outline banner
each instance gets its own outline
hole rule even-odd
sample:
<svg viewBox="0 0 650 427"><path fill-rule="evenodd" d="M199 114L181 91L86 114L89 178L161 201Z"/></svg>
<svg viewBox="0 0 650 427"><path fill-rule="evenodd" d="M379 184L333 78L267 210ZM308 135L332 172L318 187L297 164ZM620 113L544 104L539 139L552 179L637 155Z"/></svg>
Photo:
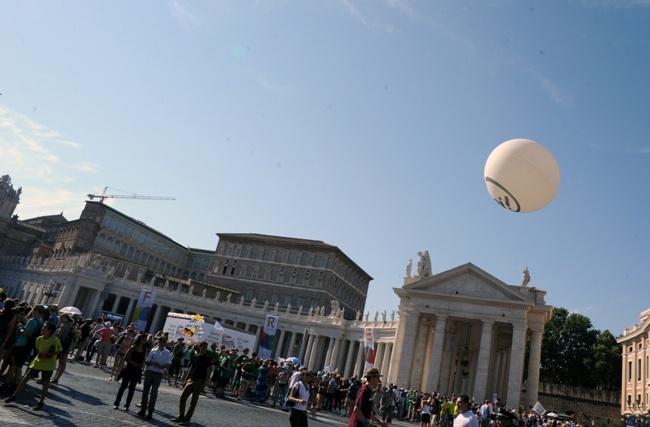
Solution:
<svg viewBox="0 0 650 427"><path fill-rule="evenodd" d="M117 326L119 325L125 327L126 327L126 325L122 325L124 316L118 313L114 313L102 310L101 313L100 317L102 318L104 322L109 321L111 322L113 326Z"/></svg>
<svg viewBox="0 0 650 427"><path fill-rule="evenodd" d="M225 345L227 349L236 348L241 351L245 348L253 349L255 344L255 335L222 327L218 322L214 326L205 322L199 327L203 330L198 334L188 337L188 330L193 332L192 325L196 322L193 315L177 313L169 313L162 331L168 333L170 340L176 341L179 337L184 337L187 342L196 342L205 341L209 343L216 343L218 346Z"/></svg>
<svg viewBox="0 0 650 427"><path fill-rule="evenodd" d="M138 299L131 321L137 330L144 331L147 326L152 309L156 294L157 293L143 288L140 292Z"/></svg>
<svg viewBox="0 0 650 427"><path fill-rule="evenodd" d="M364 352L365 366L364 370L370 369L374 367L375 359L375 345L374 328L365 328L364 339Z"/></svg>
<svg viewBox="0 0 650 427"><path fill-rule="evenodd" d="M537 401L533 407L532 410L539 415L543 415L546 411L545 409L539 401Z"/></svg>
<svg viewBox="0 0 650 427"><path fill-rule="evenodd" d="M260 339L258 354L261 359L270 359L272 352L278 325L278 316L267 315L264 323Z"/></svg>

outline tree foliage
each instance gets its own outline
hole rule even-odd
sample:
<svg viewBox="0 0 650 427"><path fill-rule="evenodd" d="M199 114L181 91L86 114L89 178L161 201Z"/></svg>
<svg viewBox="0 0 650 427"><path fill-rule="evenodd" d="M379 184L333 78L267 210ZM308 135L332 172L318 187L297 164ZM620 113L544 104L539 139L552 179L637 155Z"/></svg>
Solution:
<svg viewBox="0 0 650 427"><path fill-rule="evenodd" d="M543 337L541 357L540 377L541 381L592 388L615 390L620 388L621 380L621 350L614 336L608 331L601 332L593 328L590 319L583 315L575 313L569 313L565 308L556 308L552 319L546 324Z"/></svg>

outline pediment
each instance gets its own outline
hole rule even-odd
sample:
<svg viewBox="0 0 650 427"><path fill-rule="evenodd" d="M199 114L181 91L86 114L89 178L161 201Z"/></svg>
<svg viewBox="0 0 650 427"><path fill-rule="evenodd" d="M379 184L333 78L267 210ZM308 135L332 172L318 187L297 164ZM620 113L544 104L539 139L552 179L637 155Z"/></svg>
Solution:
<svg viewBox="0 0 650 427"><path fill-rule="evenodd" d="M420 294L424 293L449 297L460 297L484 300L490 300L502 302L530 302L526 296L519 291L520 287L509 285L498 279L471 263L467 263L450 270L417 281L404 286L404 291Z"/></svg>

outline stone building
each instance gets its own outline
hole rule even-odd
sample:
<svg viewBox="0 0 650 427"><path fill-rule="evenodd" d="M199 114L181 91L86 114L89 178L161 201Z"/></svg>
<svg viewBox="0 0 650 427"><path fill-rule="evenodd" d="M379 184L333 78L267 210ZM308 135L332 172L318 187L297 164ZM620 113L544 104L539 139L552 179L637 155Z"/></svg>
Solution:
<svg viewBox="0 0 650 427"><path fill-rule="evenodd" d="M640 313L640 318L638 323L625 329L617 341L622 348L622 383L620 408L621 414L634 417L643 417L647 420L650 408L650 308Z"/></svg>
<svg viewBox="0 0 650 427"><path fill-rule="evenodd" d="M229 234L219 233L219 242L208 279L239 291L247 301L255 300L261 302L268 300L272 306L279 302L280 307L303 307L314 309L325 306L329 316L329 301L335 299L339 301L344 312L344 318L353 319L358 311L363 311L371 277L338 248L320 241L254 234Z"/></svg>
<svg viewBox="0 0 650 427"><path fill-rule="evenodd" d="M447 394L453 392L467 394L479 401L497 394L510 405L519 401L523 383L526 379L525 403L533 406L537 399L542 338L544 325L552 317L552 307L545 303L546 291L533 287L508 285L472 264L468 263L438 274L407 278L403 287L394 289L400 298L398 327L393 345L401 350L393 356L388 381L420 389L435 390ZM523 379L526 342L530 338L530 355L528 365L528 378Z"/></svg>
<svg viewBox="0 0 650 427"><path fill-rule="evenodd" d="M393 288L400 299L399 308L390 312L363 313L371 277L335 246L320 241L254 234L220 234L216 251L184 247L158 231L102 203L88 201L79 220L65 222L65 218L43 217L23 222L35 230L29 253L20 252L0 254L0 284L8 295L34 304L76 306L88 317L97 317L103 310L131 319L139 293L144 288L156 293L147 331L160 331L169 312L203 315L208 323L216 320L227 326L260 336L266 315L278 315L278 333L272 357L298 356L309 367L318 371L327 366L345 376L360 376L365 369L363 337L370 328L375 335L376 364L388 381L403 387L446 393L467 393L478 401L497 392L510 407L524 402L532 405L537 400L542 331L553 310L544 302L545 292L524 282L520 285L509 285L470 263L434 275L427 251L421 252L416 275L412 278L410 262L403 285ZM530 339L530 356L527 367L528 377L524 378L524 350Z"/></svg>

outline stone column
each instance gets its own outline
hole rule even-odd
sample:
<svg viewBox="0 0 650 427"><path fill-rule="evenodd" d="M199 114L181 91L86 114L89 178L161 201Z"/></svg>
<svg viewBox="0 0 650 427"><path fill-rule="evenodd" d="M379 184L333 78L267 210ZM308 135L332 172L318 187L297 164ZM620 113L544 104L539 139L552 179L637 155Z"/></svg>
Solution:
<svg viewBox="0 0 650 427"><path fill-rule="evenodd" d="M301 338L300 345L297 356L304 362L305 360L305 355L307 350L308 338L308 334L306 330L304 333L301 333ZM298 338L296 335L296 339Z"/></svg>
<svg viewBox="0 0 650 427"><path fill-rule="evenodd" d="M383 362L384 353L385 349L385 343L381 342L383 343L376 343L376 347L375 358L374 367L380 370Z"/></svg>
<svg viewBox="0 0 650 427"><path fill-rule="evenodd" d="M529 358L526 394L526 405L534 406L538 399L539 377L541 361L541 351L543 334L542 331L532 330L531 342Z"/></svg>
<svg viewBox="0 0 650 427"><path fill-rule="evenodd" d="M442 365L442 358L444 346L446 326L447 316L439 315L437 317L430 358L428 371L428 375L425 388L430 391L436 391L440 389L440 377Z"/></svg>
<svg viewBox="0 0 650 427"><path fill-rule="evenodd" d="M115 300L111 308L111 312L114 313L116 313L117 307L118 309L119 302L121 298L119 295L116 295Z"/></svg>
<svg viewBox="0 0 650 427"><path fill-rule="evenodd" d="M301 358L302 362L303 360L303 365L306 365L310 356L311 351L313 343L313 341L315 338L314 334L309 334L305 337L303 337L303 341L304 353Z"/></svg>
<svg viewBox="0 0 650 427"><path fill-rule="evenodd" d="M482 328L482 332L475 377L474 390L473 396L477 402L481 402L488 396L486 392L490 358L491 354L493 329L494 321L483 321Z"/></svg>
<svg viewBox="0 0 650 427"><path fill-rule="evenodd" d="M285 330L281 330L277 331L276 329L276 335L279 331L279 337L275 351L275 358L276 358L280 355L281 358L282 356L282 347L284 343L286 332Z"/></svg>
<svg viewBox="0 0 650 427"><path fill-rule="evenodd" d="M307 365L308 368L313 369L316 361L317 355L318 345L319 347L320 336L315 334L312 343L310 350L309 359Z"/></svg>
<svg viewBox="0 0 650 427"><path fill-rule="evenodd" d="M384 345L384 349L383 362L381 366L380 371L385 377L389 374L390 364L390 358L392 351L392 343L385 343Z"/></svg>
<svg viewBox="0 0 650 427"><path fill-rule="evenodd" d="M525 325L513 325L512 345L510 355L510 367L508 375L508 378L506 402L508 407L518 408L520 403L520 396L522 384L523 370L523 364L525 353L526 329Z"/></svg>
<svg viewBox="0 0 650 427"><path fill-rule="evenodd" d="M363 375L365 367L364 352L364 347L363 340L359 341L358 342L358 348L357 361L355 365L354 374L355 375L359 378Z"/></svg>
<svg viewBox="0 0 650 427"><path fill-rule="evenodd" d="M325 356L325 360L323 362L323 367L329 364L331 369L333 369L330 362L331 358L332 358L334 345L335 341L335 338L331 337L329 339L328 348Z"/></svg>
<svg viewBox="0 0 650 427"><path fill-rule="evenodd" d="M347 340L349 341L349 348L347 354L347 356L345 362L344 370L342 371L345 378L349 378L354 368L352 364L352 359L354 354L356 343L356 341L351 340Z"/></svg>
<svg viewBox="0 0 650 427"><path fill-rule="evenodd" d="M158 305L155 305L150 308L153 310L153 307L156 307L155 313L150 327L150 333L154 333L158 332L157 327L161 315L163 310L162 311L162 306Z"/></svg>
<svg viewBox="0 0 650 427"><path fill-rule="evenodd" d="M390 377L385 380L388 383L400 384L405 387L412 387L409 383L412 359L414 351L417 328L419 317L416 313L410 313L405 309L401 309L399 315L399 319L395 337L395 348L400 349L395 354L392 363L393 369Z"/></svg>
<svg viewBox="0 0 650 427"><path fill-rule="evenodd" d="M134 308L137 301L137 298L132 298L130 301L129 305L125 314L125 322L127 325L131 323Z"/></svg>
<svg viewBox="0 0 650 427"><path fill-rule="evenodd" d="M294 348L297 336L297 332L292 331L291 333L291 337L289 343L289 347L287 351L287 356L290 357L294 356L298 356L297 352L294 353L293 347Z"/></svg>
<svg viewBox="0 0 650 427"><path fill-rule="evenodd" d="M339 338L332 338L335 340L332 352L332 354L328 362L332 368L333 369L338 369L339 374L340 373L344 372L343 371L341 366L339 366L339 362L340 358L339 349L341 346L341 339Z"/></svg>

